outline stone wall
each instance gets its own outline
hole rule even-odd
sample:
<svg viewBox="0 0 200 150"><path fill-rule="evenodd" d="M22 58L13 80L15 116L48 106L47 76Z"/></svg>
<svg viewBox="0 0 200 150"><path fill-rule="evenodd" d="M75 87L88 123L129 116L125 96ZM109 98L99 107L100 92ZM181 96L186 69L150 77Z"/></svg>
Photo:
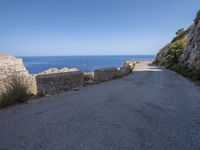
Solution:
<svg viewBox="0 0 200 150"><path fill-rule="evenodd" d="M84 86L84 84L83 73L79 71L74 71L76 72L69 72L59 73L49 74L37 75L36 78L38 94L41 95L53 95L62 92L71 90L75 88Z"/></svg>
<svg viewBox="0 0 200 150"><path fill-rule="evenodd" d="M119 71L121 76L125 76L131 73L132 71L130 67L131 66L123 66L121 67L120 67Z"/></svg>
<svg viewBox="0 0 200 150"><path fill-rule="evenodd" d="M23 63L23 60L19 58L12 56L0 54L0 89L3 89L3 86L5 82L6 78L14 72L16 72L26 80L28 81L29 89L30 92L35 95L54 95L58 93L71 90L87 85L91 85L93 84L111 80L120 77L127 75L132 71L134 67L136 62L134 61L128 61L124 63L122 67L118 69L113 67L109 68L106 68L98 69L93 72L85 72L84 74L77 69L75 68L64 68L60 70L56 68L51 68L41 73L33 75L30 75L26 69Z"/></svg>
<svg viewBox="0 0 200 150"><path fill-rule="evenodd" d="M116 78L117 72L117 68L113 67L109 67L111 68L104 68L95 70L94 75L95 82L98 83L111 80L115 78Z"/></svg>

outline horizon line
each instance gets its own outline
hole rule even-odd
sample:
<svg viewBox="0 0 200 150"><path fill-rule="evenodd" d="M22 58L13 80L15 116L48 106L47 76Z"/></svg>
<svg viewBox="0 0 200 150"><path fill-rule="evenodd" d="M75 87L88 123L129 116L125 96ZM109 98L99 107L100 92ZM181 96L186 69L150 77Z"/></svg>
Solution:
<svg viewBox="0 0 200 150"><path fill-rule="evenodd" d="M96 54L98 55L20 55L22 56L18 55L14 55L17 57L58 57L73 56L84 56L82 57L87 56L156 56L156 54L128 54L122 55L124 54L120 55L116 54L117 55L104 54L106 55L100 55Z"/></svg>

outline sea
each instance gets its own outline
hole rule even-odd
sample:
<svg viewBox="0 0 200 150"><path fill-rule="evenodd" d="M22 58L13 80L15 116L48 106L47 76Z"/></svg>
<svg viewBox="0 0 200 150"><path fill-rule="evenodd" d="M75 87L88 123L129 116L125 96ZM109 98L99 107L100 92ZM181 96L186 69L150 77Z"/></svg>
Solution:
<svg viewBox="0 0 200 150"><path fill-rule="evenodd" d="M36 74L46 70L50 68L56 68L60 69L65 67L72 68L77 68L82 71L87 72L93 71L98 68L113 67L120 67L125 61L129 60L146 61L150 61L154 60L155 56L156 55L120 55L122 56L116 55L118 56L24 56L19 58L22 58L26 67L30 74Z"/></svg>

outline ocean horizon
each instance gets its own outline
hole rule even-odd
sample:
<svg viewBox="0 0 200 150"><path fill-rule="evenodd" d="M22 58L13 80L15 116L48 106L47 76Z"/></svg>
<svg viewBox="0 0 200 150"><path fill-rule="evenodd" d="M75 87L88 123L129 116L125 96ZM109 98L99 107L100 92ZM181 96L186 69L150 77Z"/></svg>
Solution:
<svg viewBox="0 0 200 150"><path fill-rule="evenodd" d="M124 62L128 60L145 61L150 61L154 60L155 56L156 55L95 55L90 55L86 56L82 55L84 56L19 56L19 58L22 58L26 67L30 74L36 74L46 70L50 68L56 68L60 69L65 67L72 68L77 68L80 70L85 72L94 71L95 69L107 67L120 67Z"/></svg>

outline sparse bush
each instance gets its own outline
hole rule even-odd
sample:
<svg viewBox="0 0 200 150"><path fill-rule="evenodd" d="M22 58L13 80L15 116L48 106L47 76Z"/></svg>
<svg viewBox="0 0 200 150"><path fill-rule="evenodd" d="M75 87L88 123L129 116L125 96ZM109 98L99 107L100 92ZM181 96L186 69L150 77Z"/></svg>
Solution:
<svg viewBox="0 0 200 150"><path fill-rule="evenodd" d="M183 33L184 32L184 28L179 29L176 33L176 35L179 35Z"/></svg>
<svg viewBox="0 0 200 150"><path fill-rule="evenodd" d="M28 82L24 76L19 74L20 73L15 72L8 76L7 76L4 83L4 87L0 94L0 107L4 107L12 104L19 103L23 103L27 101L30 96L29 88L28 86Z"/></svg>
<svg viewBox="0 0 200 150"><path fill-rule="evenodd" d="M175 41L184 39L189 33L191 30L189 27L188 29L184 31L184 29L179 29L176 33L177 36L173 39L171 43L175 42Z"/></svg>

